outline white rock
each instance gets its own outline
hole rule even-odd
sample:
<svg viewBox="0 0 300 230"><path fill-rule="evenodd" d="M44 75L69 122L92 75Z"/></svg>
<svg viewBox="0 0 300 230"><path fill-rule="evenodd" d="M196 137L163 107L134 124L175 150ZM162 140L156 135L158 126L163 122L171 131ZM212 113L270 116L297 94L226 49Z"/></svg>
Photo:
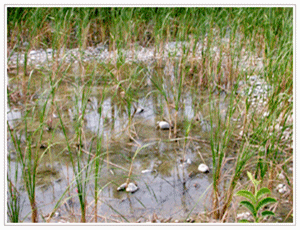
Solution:
<svg viewBox="0 0 300 230"><path fill-rule="evenodd" d="M126 187L126 183L124 183L118 187L117 190L120 191L125 189Z"/></svg>
<svg viewBox="0 0 300 230"><path fill-rule="evenodd" d="M237 214L237 219L239 220L243 219L250 220L251 218L251 216L250 212L247 212L243 213Z"/></svg>
<svg viewBox="0 0 300 230"><path fill-rule="evenodd" d="M136 113L139 114L144 112L144 109L140 107L138 109L137 107Z"/></svg>
<svg viewBox="0 0 300 230"><path fill-rule="evenodd" d="M153 171L150 169L145 169L147 170L142 170L141 172L142 174L151 173Z"/></svg>
<svg viewBox="0 0 300 230"><path fill-rule="evenodd" d="M283 173L281 172L278 176L279 179L285 179L285 177Z"/></svg>
<svg viewBox="0 0 300 230"><path fill-rule="evenodd" d="M138 190L138 187L133 183L129 183L126 189L127 192L131 192L132 193Z"/></svg>
<svg viewBox="0 0 300 230"><path fill-rule="evenodd" d="M282 194L286 192L287 192L287 188L285 184L279 184L276 188L277 191Z"/></svg>
<svg viewBox="0 0 300 230"><path fill-rule="evenodd" d="M269 112L264 112L263 117L265 117L269 116Z"/></svg>
<svg viewBox="0 0 300 230"><path fill-rule="evenodd" d="M275 188L278 189L282 188L286 185L283 184L277 184L279 185Z"/></svg>
<svg viewBox="0 0 300 230"><path fill-rule="evenodd" d="M54 49L49 48L47 50L46 48L46 52L49 54L52 54L53 50Z"/></svg>
<svg viewBox="0 0 300 230"><path fill-rule="evenodd" d="M209 170L208 166L204 164L200 164L198 167L198 169L200 172L207 173L209 172Z"/></svg>
<svg viewBox="0 0 300 230"><path fill-rule="evenodd" d="M158 125L160 129L165 130L170 129L170 126L168 122L164 121L159 121L161 122L157 122L157 126Z"/></svg>
<svg viewBox="0 0 300 230"><path fill-rule="evenodd" d="M33 50L29 52L29 55L36 55L37 53L37 51Z"/></svg>
<svg viewBox="0 0 300 230"><path fill-rule="evenodd" d="M189 157L186 161L187 164L191 164L192 162L190 158Z"/></svg>
<svg viewBox="0 0 300 230"><path fill-rule="evenodd" d="M253 82L257 80L257 76L248 76L247 78L251 81Z"/></svg>

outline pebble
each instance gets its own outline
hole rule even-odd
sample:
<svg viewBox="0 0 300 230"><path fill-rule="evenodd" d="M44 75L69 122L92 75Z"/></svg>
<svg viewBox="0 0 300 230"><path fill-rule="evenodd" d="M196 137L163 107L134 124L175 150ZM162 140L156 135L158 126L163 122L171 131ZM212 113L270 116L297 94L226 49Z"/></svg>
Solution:
<svg viewBox="0 0 300 230"><path fill-rule="evenodd" d="M131 182L131 183L128 184L128 186L126 186L126 183L124 183L117 188L118 191L121 191L126 189L127 192L129 192L133 193L138 190L138 188L135 184Z"/></svg>
<svg viewBox="0 0 300 230"><path fill-rule="evenodd" d="M138 190L138 187L133 183L129 183L126 189L127 192L129 192L133 193Z"/></svg>
<svg viewBox="0 0 300 230"><path fill-rule="evenodd" d="M200 186L198 183L194 183L193 185L195 188L199 188Z"/></svg>
<svg viewBox="0 0 300 230"><path fill-rule="evenodd" d="M37 53L37 51L33 50L29 52L29 55L36 55Z"/></svg>
<svg viewBox="0 0 300 230"><path fill-rule="evenodd" d="M184 159L180 159L179 161L180 163L180 167L185 167L192 164L192 160L189 158L185 159L184 161Z"/></svg>
<svg viewBox="0 0 300 230"><path fill-rule="evenodd" d="M257 76L249 76L248 79L253 82L257 80Z"/></svg>
<svg viewBox="0 0 300 230"><path fill-rule="evenodd" d="M138 114L140 114L144 112L145 110L144 109L139 107L136 112Z"/></svg>
<svg viewBox="0 0 300 230"><path fill-rule="evenodd" d="M150 173L154 170L148 169L144 170L141 171L142 174Z"/></svg>
<svg viewBox="0 0 300 230"><path fill-rule="evenodd" d="M190 158L189 157L186 161L187 164L191 164L192 162Z"/></svg>
<svg viewBox="0 0 300 230"><path fill-rule="evenodd" d="M285 179L285 177L283 173L281 172L278 176L279 179Z"/></svg>
<svg viewBox="0 0 300 230"><path fill-rule="evenodd" d="M264 112L263 116L265 117L269 116L269 112Z"/></svg>
<svg viewBox="0 0 300 230"><path fill-rule="evenodd" d="M199 165L198 168L199 171L204 173L208 173L209 171L209 170L208 166L202 163L202 164Z"/></svg>
<svg viewBox="0 0 300 230"><path fill-rule="evenodd" d="M279 184L276 188L277 191L282 194L286 192L287 192L287 188L285 184Z"/></svg>
<svg viewBox="0 0 300 230"><path fill-rule="evenodd" d="M47 54L52 54L53 50L54 49L49 48L47 49L46 50Z"/></svg>
<svg viewBox="0 0 300 230"><path fill-rule="evenodd" d="M161 122L157 122L158 127L163 130L167 130L170 129L170 124L168 122L164 121L159 121Z"/></svg>
<svg viewBox="0 0 300 230"><path fill-rule="evenodd" d="M118 187L117 190L120 191L125 189L126 187L126 183L124 183Z"/></svg>
<svg viewBox="0 0 300 230"><path fill-rule="evenodd" d="M193 223L195 222L195 220L191 218L188 218L186 221L186 222Z"/></svg>
<svg viewBox="0 0 300 230"><path fill-rule="evenodd" d="M250 220L251 218L251 216L250 212L247 212L243 213L237 214L237 219L239 220L243 219Z"/></svg>

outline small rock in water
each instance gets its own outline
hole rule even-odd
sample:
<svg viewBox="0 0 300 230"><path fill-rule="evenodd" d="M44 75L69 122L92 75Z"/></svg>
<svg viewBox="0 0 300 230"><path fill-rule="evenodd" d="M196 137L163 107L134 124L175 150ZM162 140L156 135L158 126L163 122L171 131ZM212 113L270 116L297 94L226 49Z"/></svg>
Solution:
<svg viewBox="0 0 300 230"><path fill-rule="evenodd" d="M138 190L138 187L133 183L129 183L128 185L125 183L124 183L118 187L117 190L120 191L125 190L125 188L127 192L129 192L133 193Z"/></svg>
<svg viewBox="0 0 300 230"><path fill-rule="evenodd" d="M188 218L186 221L186 222L193 223L195 222L195 220L191 218Z"/></svg>
<svg viewBox="0 0 300 230"><path fill-rule="evenodd" d="M151 173L153 171L150 169L145 169L147 170L142 170L141 172L142 174Z"/></svg>
<svg viewBox="0 0 300 230"><path fill-rule="evenodd" d="M117 190L120 191L124 190L126 187L126 183L124 183L118 187Z"/></svg>
<svg viewBox="0 0 300 230"><path fill-rule="evenodd" d="M138 187L133 183L129 183L126 189L127 192L129 192L133 193L138 190Z"/></svg>
<svg viewBox="0 0 300 230"><path fill-rule="evenodd" d="M198 183L194 183L193 185L195 188L199 188L200 186Z"/></svg>
<svg viewBox="0 0 300 230"><path fill-rule="evenodd" d="M186 158L188 159L180 159L180 164L181 162L180 167L185 167L191 164L192 164L192 162L190 158Z"/></svg>
<svg viewBox="0 0 300 230"><path fill-rule="evenodd" d="M169 123L164 121L159 121L161 122L157 122L159 128L163 130L167 130L171 128L170 127Z"/></svg>
<svg viewBox="0 0 300 230"><path fill-rule="evenodd" d="M209 170L208 166L204 164L200 164L198 167L198 169L200 172L207 173L209 172Z"/></svg>
<svg viewBox="0 0 300 230"><path fill-rule="evenodd" d="M144 112L144 109L139 107L136 112L138 114L140 114Z"/></svg>

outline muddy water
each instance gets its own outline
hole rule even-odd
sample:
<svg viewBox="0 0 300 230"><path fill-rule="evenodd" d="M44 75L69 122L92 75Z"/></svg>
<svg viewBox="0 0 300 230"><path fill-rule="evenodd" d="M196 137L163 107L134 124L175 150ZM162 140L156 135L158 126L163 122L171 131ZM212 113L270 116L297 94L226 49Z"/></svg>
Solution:
<svg viewBox="0 0 300 230"><path fill-rule="evenodd" d="M80 157L80 164L84 167L95 153L97 137L102 137L100 172L98 183L100 193L98 207L98 221L113 222L117 221L144 222L150 221L154 213L160 218L169 218L182 220L191 214L201 212L210 208L210 190L212 182L212 173L203 174L199 172L197 168L200 163L205 163L212 169L212 162L209 142L210 128L208 91L194 91L184 88L181 97L181 106L177 119L178 132L176 136L172 135L169 130L160 130L156 129L157 122L174 116L175 111L172 107L168 111L164 98L153 85L149 78L142 76L139 80L144 81L147 86L140 89L130 108L124 104L124 99L116 93L116 89L112 87L102 101L101 94L103 87L99 84L90 86L90 92L84 116L82 148L84 152ZM78 143L76 139L76 117L81 114L84 103L81 99L80 77L81 73L79 64L74 63L55 92L56 108L47 96L51 90L47 72L40 74L31 74L30 81L29 94L32 100L28 100L26 104L14 102L8 105L7 118L9 125L15 130L25 150L26 138L24 132L24 120L25 112L29 111L30 124L28 132L34 132L40 125L36 111L41 110L46 102L46 126L40 143L37 138L33 138L33 150L42 156L38 166L36 182L37 187L36 198L39 213L44 216L50 213L59 201L58 208L52 222L78 222L80 218L80 211L74 179L74 174L70 160L70 154L75 157L78 150ZM22 210L21 217L25 222L30 221L30 206L22 180L20 166L16 163L17 155L11 140L8 136L9 175L12 180L17 171L19 180L18 188L21 193ZM91 166L85 177L87 192L87 221L93 221L94 170ZM174 66L166 64L158 74L158 78L164 76L164 88L169 98L175 98L173 84L175 80L174 73ZM139 189L134 194L116 190L120 185L126 181L133 156L139 147L150 144L138 153L133 162L133 172L129 180L136 183ZM216 94L218 111L225 115L228 102L225 95ZM67 149L66 139L60 122L59 113L66 129L68 138L72 146L71 154ZM9 87L12 89L20 87L16 76L9 76ZM192 125L188 140L184 144L184 139L186 128L191 121ZM135 108L137 109L129 125L128 109L132 115ZM131 135L134 140L129 135L129 129Z"/></svg>
<svg viewBox="0 0 300 230"><path fill-rule="evenodd" d="M212 180L212 173L205 174L199 173L197 166L204 161L211 169L212 163L208 138L210 126L208 120L202 119L208 116L208 97L207 92L200 93L197 97L206 102L202 109L201 122L193 120L197 113L194 109L193 102L194 95L189 91L182 94L183 106L178 115L178 136L170 138L170 130L156 130L156 123L162 119L168 112L164 105L163 97L158 94L151 94L145 97L148 92L142 93L134 104L137 110L131 122L135 134L134 141L129 139L128 132L128 111L114 101L112 96L106 97L100 106L101 97L97 94L98 89L92 87L92 91L84 117L84 132L83 149L87 152L93 154L95 143L91 142L92 137L103 135L102 146L103 161L100 166L100 176L98 180L100 191L98 209L99 221L105 221L112 222L116 221L145 222L150 221L154 213L160 218L185 219L189 214L198 213L210 208L209 193ZM56 110L50 116L52 129L43 131L42 143L33 143L33 148L43 156L38 166L36 182L37 187L36 198L40 214L45 216L53 210L57 203L61 198L61 203L52 222L67 221L79 221L80 211L69 153L66 148L65 139ZM74 133L74 118L77 108L81 109L81 101L75 99L71 89L62 84L62 89L57 91L57 96L64 106L60 112L70 139ZM21 217L25 222L30 221L30 206L21 177L20 165L16 171L16 154L10 139L8 139L9 173L11 178L14 178L13 174L18 170L19 182L19 189L21 193L22 209ZM21 107L8 106L8 113L7 118L10 126L19 132L23 145L25 145L24 126L22 120L24 113ZM138 147L146 144L151 144L139 152L133 163L133 171L130 181L135 182L139 189L133 193L128 193L124 191L117 191L117 187L126 181L132 158ZM87 201L89 205L87 209L87 219L92 221L94 184L93 170L91 169L86 177L87 185ZM196 124L189 136L194 138L187 141L184 150L184 123L191 122ZM33 119L30 129L34 130L38 125L38 117ZM81 156L81 165L86 165L88 160L88 154ZM226 108L226 100L223 98L219 105L221 110ZM45 101L42 94L36 104L42 106ZM70 95L63 96L66 91ZM101 105L101 115L98 109Z"/></svg>

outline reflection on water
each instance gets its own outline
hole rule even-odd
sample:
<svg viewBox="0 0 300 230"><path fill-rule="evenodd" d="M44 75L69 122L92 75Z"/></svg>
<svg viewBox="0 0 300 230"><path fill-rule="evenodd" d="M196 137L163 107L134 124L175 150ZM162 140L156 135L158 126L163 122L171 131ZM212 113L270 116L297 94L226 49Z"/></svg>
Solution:
<svg viewBox="0 0 300 230"><path fill-rule="evenodd" d="M8 123L12 129L16 123L16 122L20 121L21 117L22 117L21 112L20 110L16 109L10 109L9 105L7 108L7 119Z"/></svg>
<svg viewBox="0 0 300 230"><path fill-rule="evenodd" d="M90 95L84 115L84 135L87 140L84 149L93 153L94 149L90 148L89 141L94 136L103 136L103 150L105 162L101 162L100 175L98 181L100 190L98 210L98 215L109 218L116 217L121 220L137 221L140 217L146 222L154 212L164 218L184 218L191 212L198 213L210 207L207 188L212 184L212 174L200 174L197 169L198 165L203 162L196 149L200 149L203 158L206 164L211 168L210 149L209 145L195 139L187 142L185 149L183 149L183 140L184 132L182 122L186 121L194 123L196 115L200 112L201 116L193 129L194 137L206 136L210 130L209 116L208 92L194 92L182 90L181 106L178 112L178 124L180 128L179 141L169 141L169 130L156 130L156 122L168 117L174 112L174 108L168 110L164 97L159 94L146 92L134 101L131 107L125 109L111 96L107 96L102 103L99 95L95 94ZM75 154L76 150L68 152L64 144L64 135L59 125L59 118L50 118L58 122L57 129L48 131L43 134L46 143L51 141L56 144L47 149L36 146L37 151L45 155L38 169L36 198L40 211L45 214L50 213L61 198L62 203L58 209L61 216L67 216L74 212L78 216L79 206L75 186L74 174L70 162L69 154ZM139 145L152 144L146 148L141 150L134 160L131 181L135 182L140 189L132 194L117 191L117 187L126 181L132 158L138 147L136 143L129 140L128 131L128 113L127 109L131 109L132 118L131 127L135 133L134 137ZM62 120L67 119L70 124L67 128L74 130L74 124L82 112L83 102L74 96L66 100L65 109L61 111ZM168 66L163 70L171 77L166 80L165 88L168 92L168 97L175 99L175 92L171 84L174 80L174 66ZM91 168L85 179L88 183L87 202L93 204L94 173ZM21 111L8 108L7 117L12 128L18 120L22 118ZM22 199L25 203L22 213L22 218L30 213L30 206L24 188L21 184ZM218 105L221 111L226 111L227 103L225 97L220 97ZM195 99L200 106L197 110L194 105ZM85 164L87 156L82 158L82 165ZM90 205L88 211L92 212L93 205ZM15 163L11 162L10 166L14 169ZM183 162L183 158L188 159L188 163ZM73 131L68 135L74 135ZM153 90L150 85L149 91Z"/></svg>

